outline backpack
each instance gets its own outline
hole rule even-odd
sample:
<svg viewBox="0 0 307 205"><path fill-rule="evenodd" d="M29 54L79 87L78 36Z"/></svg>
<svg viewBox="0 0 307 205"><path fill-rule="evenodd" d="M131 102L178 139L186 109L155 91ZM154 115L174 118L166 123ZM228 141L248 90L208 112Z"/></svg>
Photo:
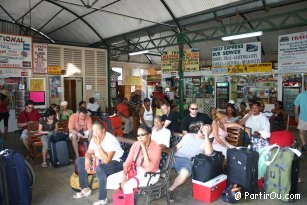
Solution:
<svg viewBox="0 0 307 205"><path fill-rule="evenodd" d="M258 168L258 179L263 178L265 174L268 166L273 162L278 153L279 149L280 149L278 145L269 145L271 146L266 146L262 148L257 151L259 153ZM270 152L275 148L277 148L278 149L275 154L269 162L269 156Z"/></svg>

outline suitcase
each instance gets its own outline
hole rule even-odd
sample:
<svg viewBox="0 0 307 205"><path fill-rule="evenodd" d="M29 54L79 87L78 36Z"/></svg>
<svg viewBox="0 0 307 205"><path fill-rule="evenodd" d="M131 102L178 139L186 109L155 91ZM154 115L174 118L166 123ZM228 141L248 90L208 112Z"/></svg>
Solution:
<svg viewBox="0 0 307 205"><path fill-rule="evenodd" d="M282 131L276 131L271 133L271 136L269 140L270 144L277 144L281 147L286 147L293 146L295 139L295 138L292 132L286 131L288 130L284 130Z"/></svg>
<svg viewBox="0 0 307 205"><path fill-rule="evenodd" d="M295 155L293 161L292 160L291 177L291 186L289 194L291 195L292 194L297 194L298 192L298 188L299 174L300 158ZM288 200L291 202L295 200L293 199Z"/></svg>
<svg viewBox="0 0 307 205"><path fill-rule="evenodd" d="M53 167L57 167L62 166L69 165L70 161L70 158L68 148L68 144L66 140L58 141L56 142L49 140L48 145L48 149L50 157L50 161Z"/></svg>
<svg viewBox="0 0 307 205"><path fill-rule="evenodd" d="M4 150L5 149L5 145L4 141L0 136L0 151Z"/></svg>
<svg viewBox="0 0 307 205"><path fill-rule="evenodd" d="M32 200L32 189L31 182L30 178L27 173L25 161L22 155L12 150L6 150L0 151L0 205L30 205Z"/></svg>
<svg viewBox="0 0 307 205"><path fill-rule="evenodd" d="M242 186L242 193L247 192L251 194L257 193L258 191L258 164L259 154L255 151L245 148L234 148L232 149L228 149L227 152L227 186L230 186L232 184L238 184Z"/></svg>
<svg viewBox="0 0 307 205"><path fill-rule="evenodd" d="M203 154L195 155L194 160L192 171L193 180L199 181L202 182L206 182L210 180L215 177L219 176L222 173L224 160L225 159L224 155L220 152L215 151L215 155L211 156L207 156Z"/></svg>
<svg viewBox="0 0 307 205"><path fill-rule="evenodd" d="M119 115L115 115L113 116L109 116L105 117L103 121L102 122L104 126L106 129L106 131L111 133L112 135L117 136L123 137L122 127L122 121L120 116Z"/></svg>

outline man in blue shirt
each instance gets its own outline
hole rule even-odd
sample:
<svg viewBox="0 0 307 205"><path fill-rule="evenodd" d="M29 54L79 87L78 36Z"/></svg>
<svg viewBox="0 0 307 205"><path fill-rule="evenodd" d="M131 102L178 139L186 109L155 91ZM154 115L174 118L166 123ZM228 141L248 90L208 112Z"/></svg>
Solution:
<svg viewBox="0 0 307 205"><path fill-rule="evenodd" d="M295 119L298 124L297 128L299 129L299 136L302 142L302 151L307 151L307 146L304 137L305 131L307 131L307 91L307 85L305 82L305 91L299 94L296 98L295 103L294 101L295 109Z"/></svg>

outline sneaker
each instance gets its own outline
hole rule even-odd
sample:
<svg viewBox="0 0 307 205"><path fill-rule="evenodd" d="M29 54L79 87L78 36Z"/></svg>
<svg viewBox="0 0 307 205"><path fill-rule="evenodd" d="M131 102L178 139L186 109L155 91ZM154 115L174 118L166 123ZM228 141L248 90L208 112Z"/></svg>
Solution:
<svg viewBox="0 0 307 205"><path fill-rule="evenodd" d="M174 200L174 191L169 191L169 198L170 202L173 202Z"/></svg>
<svg viewBox="0 0 307 205"><path fill-rule="evenodd" d="M100 200L96 202L93 203L93 205L104 205L108 204L108 202L107 198L104 200Z"/></svg>
<svg viewBox="0 0 307 205"><path fill-rule="evenodd" d="M41 165L41 167L45 168L48 167L47 163L45 162L44 161Z"/></svg>

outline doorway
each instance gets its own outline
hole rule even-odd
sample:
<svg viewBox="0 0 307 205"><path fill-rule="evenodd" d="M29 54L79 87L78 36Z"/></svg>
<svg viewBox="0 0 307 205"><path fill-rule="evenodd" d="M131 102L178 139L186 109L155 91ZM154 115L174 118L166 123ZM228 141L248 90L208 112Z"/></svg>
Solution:
<svg viewBox="0 0 307 205"><path fill-rule="evenodd" d="M76 112L78 108L78 104L83 98L83 82L82 78L64 78L64 98L68 103L68 108L74 110L72 111Z"/></svg>

